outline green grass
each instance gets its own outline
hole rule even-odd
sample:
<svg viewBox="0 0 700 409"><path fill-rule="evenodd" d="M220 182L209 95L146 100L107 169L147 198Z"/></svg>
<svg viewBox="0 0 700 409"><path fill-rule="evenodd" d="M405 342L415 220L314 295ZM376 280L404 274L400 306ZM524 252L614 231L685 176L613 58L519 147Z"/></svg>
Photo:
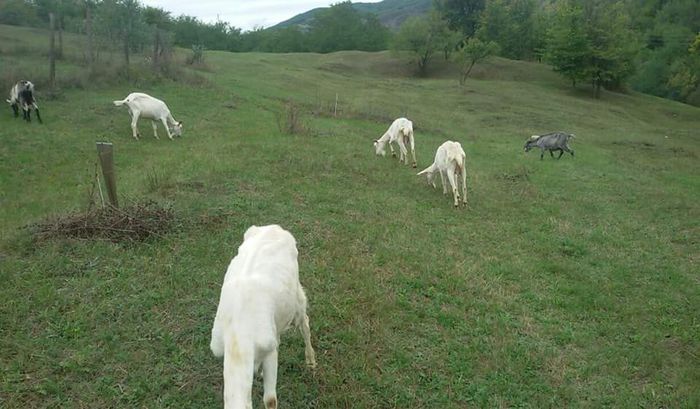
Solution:
<svg viewBox="0 0 700 409"><path fill-rule="evenodd" d="M124 85L65 91L58 100L40 100L44 125L14 120L8 107L0 117L0 300L0 404L3 408L86 407L222 407L222 364L208 351L209 335L224 271L249 224L279 223L297 236L302 279L309 298L312 335L319 366L314 374L303 367L303 342L296 332L283 336L277 395L286 408L644 407L693 408L700 406L700 283L698 279L700 109L648 96L606 93L596 101L587 90L575 91L543 65L497 59L478 68L462 89L450 67L439 67L432 79L415 80L406 64L385 53L359 53L271 55L208 52L208 84L198 87L164 81L138 89L163 98L185 126L185 136L175 141L152 139L149 121L141 122L142 141L132 140L127 113L110 103L137 89ZM33 241L23 225L85 207L95 168L95 140L114 142L120 196L130 198L148 197L173 206L183 227L165 237L138 245L73 240ZM470 209L452 209L452 201L414 175L414 170L372 153L371 143L401 114L415 122L419 168L429 165L438 145L446 139L460 140L467 154ZM576 157L540 161L536 153L522 154L522 146L528 135L554 130L574 132ZM280 135L275 120L289 98L304 108L307 135ZM338 93L340 116L328 115ZM0 76L11 57L0 53ZM254 401L260 408L260 382L256 382Z"/></svg>

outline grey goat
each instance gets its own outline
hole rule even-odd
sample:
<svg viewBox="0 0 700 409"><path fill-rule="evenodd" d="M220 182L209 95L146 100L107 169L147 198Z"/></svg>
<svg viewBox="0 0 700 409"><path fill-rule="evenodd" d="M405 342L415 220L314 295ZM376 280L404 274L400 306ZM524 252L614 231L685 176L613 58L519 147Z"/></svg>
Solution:
<svg viewBox="0 0 700 409"><path fill-rule="evenodd" d="M542 160L546 149L548 150L551 156L554 157L553 152L558 150L560 152L557 159L561 158L564 152L568 152L574 157L574 152L568 145L569 138L574 138L575 134L570 134L563 132L554 132L549 134L531 136L526 142L524 147L525 153L534 148L537 148L541 149L540 159Z"/></svg>

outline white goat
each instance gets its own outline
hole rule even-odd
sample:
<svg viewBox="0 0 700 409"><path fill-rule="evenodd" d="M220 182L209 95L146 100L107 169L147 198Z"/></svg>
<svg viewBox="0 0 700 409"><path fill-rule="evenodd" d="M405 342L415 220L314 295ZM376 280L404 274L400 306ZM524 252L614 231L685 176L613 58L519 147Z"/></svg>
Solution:
<svg viewBox="0 0 700 409"><path fill-rule="evenodd" d="M307 299L299 281L296 243L293 235L276 225L252 226L244 233L244 241L229 266L224 278L220 299L212 331L211 350L216 357L224 356L224 408L229 409L252 409L251 391L254 373L262 365L264 384L264 404L267 409L277 409L276 388L279 338L281 333L293 324L300 329L305 341L305 356L307 366L315 367L315 354L311 344L309 322L306 312Z"/></svg>
<svg viewBox="0 0 700 409"><path fill-rule="evenodd" d="M157 121L161 121L166 130L168 137L172 140L174 136L182 136L182 123L175 120L164 102L160 100L143 93L130 93L124 100L118 101L113 101L114 105L119 106L125 105L129 108L129 113L132 119L131 124L134 138L138 140L140 135L137 124L140 117L151 119L155 138L159 139L157 132Z"/></svg>
<svg viewBox="0 0 700 409"><path fill-rule="evenodd" d="M374 141L375 153L382 156L386 155L385 147L388 143L392 156L396 156L392 144L394 142L398 144L400 152L399 160L408 164L408 154L406 145L410 144L411 151L413 159L413 168L417 167L415 152L413 126L411 121L405 118L398 118L393 122L389 128L380 139Z"/></svg>
<svg viewBox="0 0 700 409"><path fill-rule="evenodd" d="M459 142L447 141L437 149L434 161L430 166L417 174L418 175L427 174L427 179L429 184L436 188L435 177L435 173L439 172L441 178L443 189L443 193L447 195L447 187L445 181L445 176L447 176L452 189L455 207L459 206L459 191L458 186L459 182L457 178L461 176L463 191L463 202L466 206L467 200L466 171L466 155Z"/></svg>

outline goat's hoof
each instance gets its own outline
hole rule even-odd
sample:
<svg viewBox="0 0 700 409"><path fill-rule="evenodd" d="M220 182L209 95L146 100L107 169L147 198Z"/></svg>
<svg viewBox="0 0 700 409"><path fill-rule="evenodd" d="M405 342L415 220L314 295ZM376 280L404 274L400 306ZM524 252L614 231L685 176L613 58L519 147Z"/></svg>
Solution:
<svg viewBox="0 0 700 409"><path fill-rule="evenodd" d="M415 162L412 166L413 168L417 168L417 164Z"/></svg>

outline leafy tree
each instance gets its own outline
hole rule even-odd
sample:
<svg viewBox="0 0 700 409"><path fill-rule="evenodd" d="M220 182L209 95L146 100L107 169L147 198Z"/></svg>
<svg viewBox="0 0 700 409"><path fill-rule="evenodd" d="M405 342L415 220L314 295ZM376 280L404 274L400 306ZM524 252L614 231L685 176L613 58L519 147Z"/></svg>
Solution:
<svg viewBox="0 0 700 409"><path fill-rule="evenodd" d="M634 37L629 29L629 23L621 2L611 4L606 0L570 0L560 2L557 6L548 31L547 58L556 70L572 81L573 85L582 80L590 80L597 98L602 87L619 88L625 79L633 73L633 58L636 50Z"/></svg>
<svg viewBox="0 0 700 409"><path fill-rule="evenodd" d="M406 20L399 28L393 39L392 50L397 53L408 51L417 64L420 76L427 75L427 68L431 59L436 52L443 52L450 45L449 41L455 37L449 29L445 20L441 19L439 15L432 13L429 16L413 17Z"/></svg>
<svg viewBox="0 0 700 409"><path fill-rule="evenodd" d="M141 50L148 40L148 27L145 22L141 6L138 0L104 0L99 5L96 18L97 22L96 27L100 28L100 34L109 39L115 39L119 41L123 52L125 67L125 74L128 80L130 77L130 56L133 51Z"/></svg>
<svg viewBox="0 0 700 409"><path fill-rule="evenodd" d="M474 35L478 28L481 15L487 0L435 0L435 8L438 12L448 23L449 28L456 31L461 31L465 36L470 37Z"/></svg>
<svg viewBox="0 0 700 409"><path fill-rule="evenodd" d="M483 40L497 42L503 56L516 59L528 59L533 57L538 49L543 46L544 26L540 9L537 0L489 0L482 14L477 36Z"/></svg>
<svg viewBox="0 0 700 409"><path fill-rule="evenodd" d="M569 3L563 3L558 5L550 22L550 28L547 34L547 47L545 57L555 70L571 81L575 88L576 83L585 79L587 62L590 52L590 45L584 30L584 23L582 10Z"/></svg>
<svg viewBox="0 0 700 409"><path fill-rule="evenodd" d="M628 12L633 18L634 26L643 40L643 47L635 61L637 69L630 82L634 89L659 96L685 101L700 106L700 99L693 73L697 71L695 63L697 56L693 55L692 44L700 31L700 10L697 0L637 0L628 6Z"/></svg>
<svg viewBox="0 0 700 409"><path fill-rule="evenodd" d="M327 9L319 11L312 22L309 34L311 50L323 53L341 50L356 50L373 51L385 49L388 37L388 30L380 24L376 16L358 11L353 7L350 0L332 5Z"/></svg>
<svg viewBox="0 0 700 409"><path fill-rule="evenodd" d="M484 42L477 38L469 38L455 54L454 59L460 66L460 85L464 85L467 78L475 64L488 58L498 52L499 48L498 44L492 41Z"/></svg>
<svg viewBox="0 0 700 409"><path fill-rule="evenodd" d="M171 44L172 40L169 30L172 25L172 20L169 13L161 8L146 7L142 10L145 23L150 27L153 47L152 52L152 62L155 69L162 69L166 67L172 50Z"/></svg>

